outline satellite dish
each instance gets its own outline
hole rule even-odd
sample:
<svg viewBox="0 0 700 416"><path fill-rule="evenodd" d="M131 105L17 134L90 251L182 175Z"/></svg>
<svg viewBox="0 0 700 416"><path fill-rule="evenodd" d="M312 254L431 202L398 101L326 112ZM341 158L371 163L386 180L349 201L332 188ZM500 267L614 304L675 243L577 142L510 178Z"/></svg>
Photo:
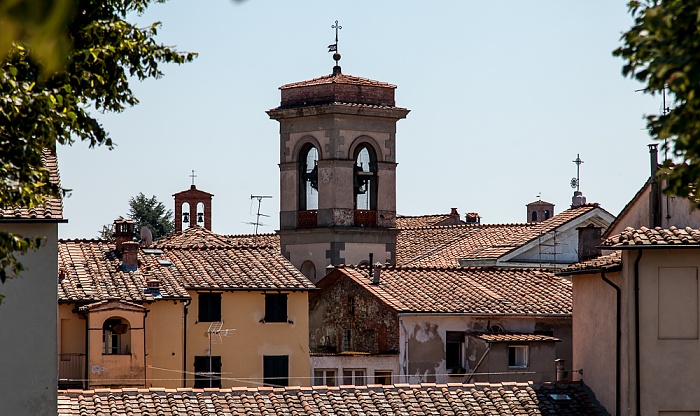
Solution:
<svg viewBox="0 0 700 416"><path fill-rule="evenodd" d="M151 230L146 226L142 226L140 232L140 236L142 243L143 247L149 247L152 245L153 241L153 236Z"/></svg>

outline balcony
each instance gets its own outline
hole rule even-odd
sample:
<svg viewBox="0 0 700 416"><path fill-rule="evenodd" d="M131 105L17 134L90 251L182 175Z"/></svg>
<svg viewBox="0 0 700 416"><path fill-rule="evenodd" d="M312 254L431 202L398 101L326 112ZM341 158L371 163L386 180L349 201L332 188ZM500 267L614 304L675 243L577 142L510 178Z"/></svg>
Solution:
<svg viewBox="0 0 700 416"><path fill-rule="evenodd" d="M59 354L59 370L58 374L59 378L58 383L58 387L62 389L75 388L85 388L82 381L85 376L85 365L86 355L82 353L65 353L63 354Z"/></svg>
<svg viewBox="0 0 700 416"><path fill-rule="evenodd" d="M354 225L361 227L377 227L377 210L354 210Z"/></svg>
<svg viewBox="0 0 700 416"><path fill-rule="evenodd" d="M302 229L317 228L317 220L318 210L299 210L297 217L297 229Z"/></svg>

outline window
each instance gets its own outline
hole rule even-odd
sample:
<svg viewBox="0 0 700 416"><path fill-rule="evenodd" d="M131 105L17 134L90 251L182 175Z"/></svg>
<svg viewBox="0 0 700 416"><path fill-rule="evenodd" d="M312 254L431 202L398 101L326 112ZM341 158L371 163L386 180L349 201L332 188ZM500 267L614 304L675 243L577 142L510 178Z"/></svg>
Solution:
<svg viewBox="0 0 700 416"><path fill-rule="evenodd" d="M266 386L288 386L288 370L289 360L288 356L285 355L281 356L263 356L263 368L264 382Z"/></svg>
<svg viewBox="0 0 700 416"><path fill-rule="evenodd" d="M343 369L343 384L347 385L362 386L366 385L365 377L366 371L363 369Z"/></svg>
<svg viewBox="0 0 700 416"><path fill-rule="evenodd" d="M200 322L214 322L221 321L221 293L199 293L198 300L199 309L198 320Z"/></svg>
<svg viewBox="0 0 700 416"><path fill-rule="evenodd" d="M549 210L545 210L544 213L544 219L546 220L550 218L550 212Z"/></svg>
<svg viewBox="0 0 700 416"><path fill-rule="evenodd" d="M121 318L112 318L105 320L103 326L103 354L130 354L130 341L129 322Z"/></svg>
<svg viewBox="0 0 700 416"><path fill-rule="evenodd" d="M305 277L306 277L313 282L317 281L316 280L316 270L315 266L313 262L309 260L307 260L302 263L300 270Z"/></svg>
<svg viewBox="0 0 700 416"><path fill-rule="evenodd" d="M194 358L195 376L194 387L199 388L210 387L221 388L221 356L195 356Z"/></svg>
<svg viewBox="0 0 700 416"><path fill-rule="evenodd" d="M320 386L324 385L327 386L336 386L336 369L315 369L314 372L314 386Z"/></svg>
<svg viewBox="0 0 700 416"><path fill-rule="evenodd" d="M533 222L537 222L537 212L535 211L533 211L531 215L531 221Z"/></svg>
<svg viewBox="0 0 700 416"><path fill-rule="evenodd" d="M376 158L372 148L365 144L358 146L355 152L355 157L354 178L353 183L355 199L355 210L377 210L377 169Z"/></svg>
<svg viewBox="0 0 700 416"><path fill-rule="evenodd" d="M343 329L342 347L342 351L350 351L351 347L351 330L349 329Z"/></svg>
<svg viewBox="0 0 700 416"><path fill-rule="evenodd" d="M445 359L446 363L446 368L449 373L458 374L462 374L466 372L464 358L464 332L447 331L446 334L446 355Z"/></svg>
<svg viewBox="0 0 700 416"><path fill-rule="evenodd" d="M355 298L351 296L351 297L348 298L348 313L352 316L354 316L355 312Z"/></svg>
<svg viewBox="0 0 700 416"><path fill-rule="evenodd" d="M265 294L265 322L287 322L287 294Z"/></svg>
<svg viewBox="0 0 700 416"><path fill-rule="evenodd" d="M374 372L375 376L375 384L387 385L391 385L392 383L392 372L389 370L378 370Z"/></svg>
<svg viewBox="0 0 700 416"><path fill-rule="evenodd" d="M300 152L299 167L299 175L300 179L299 184L299 210L314 210L318 209L318 169L317 165L318 159L318 151L314 146L309 144Z"/></svg>
<svg viewBox="0 0 700 416"><path fill-rule="evenodd" d="M528 346L508 346L508 366L512 368L524 368L528 366Z"/></svg>

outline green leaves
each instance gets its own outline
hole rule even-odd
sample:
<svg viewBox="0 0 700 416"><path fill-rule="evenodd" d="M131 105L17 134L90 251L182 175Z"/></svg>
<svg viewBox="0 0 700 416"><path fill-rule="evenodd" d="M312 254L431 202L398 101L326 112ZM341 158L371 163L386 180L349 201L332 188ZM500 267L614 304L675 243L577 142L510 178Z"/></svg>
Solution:
<svg viewBox="0 0 700 416"><path fill-rule="evenodd" d="M144 193L139 193L136 197L132 197L129 202L130 209L128 217L134 221L135 225L135 229L139 232L142 226L146 226L151 230L154 239L174 233L173 211L167 209L163 203L158 201L155 195L150 198L145 197Z"/></svg>
<svg viewBox="0 0 700 416"><path fill-rule="evenodd" d="M654 95L662 93L665 88L669 98L669 110L666 114L646 116L647 128L652 138L662 141L668 140L670 150L682 162L675 164L667 161L660 173L668 179L667 193L690 198L700 206L700 196L697 192L700 187L700 98L698 94L700 86L700 0L663 0L659 1L630 1L627 6L634 19L634 25L621 38L623 44L612 53L626 61L622 69L623 74L646 84L644 92Z"/></svg>

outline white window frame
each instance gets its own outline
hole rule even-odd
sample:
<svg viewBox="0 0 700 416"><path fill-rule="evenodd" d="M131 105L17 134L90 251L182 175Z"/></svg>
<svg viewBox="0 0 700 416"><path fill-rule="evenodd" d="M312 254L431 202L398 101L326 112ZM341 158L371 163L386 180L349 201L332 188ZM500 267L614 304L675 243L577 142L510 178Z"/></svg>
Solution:
<svg viewBox="0 0 700 416"><path fill-rule="evenodd" d="M508 345L508 367L511 369L527 368L529 365L529 347L526 345ZM515 365L511 365L511 359L510 361L511 353L511 349L515 349Z"/></svg>
<svg viewBox="0 0 700 416"><path fill-rule="evenodd" d="M333 368L315 368L314 371L313 386L338 386L336 377L338 373L337 369ZM330 385L328 382L329 379L333 381ZM320 385L317 380L321 381Z"/></svg>
<svg viewBox="0 0 700 416"><path fill-rule="evenodd" d="M367 370L362 368L344 368L342 376L343 383L344 385L365 386L367 383ZM360 377L362 381L359 383L357 382ZM347 383L349 377L350 383Z"/></svg>

